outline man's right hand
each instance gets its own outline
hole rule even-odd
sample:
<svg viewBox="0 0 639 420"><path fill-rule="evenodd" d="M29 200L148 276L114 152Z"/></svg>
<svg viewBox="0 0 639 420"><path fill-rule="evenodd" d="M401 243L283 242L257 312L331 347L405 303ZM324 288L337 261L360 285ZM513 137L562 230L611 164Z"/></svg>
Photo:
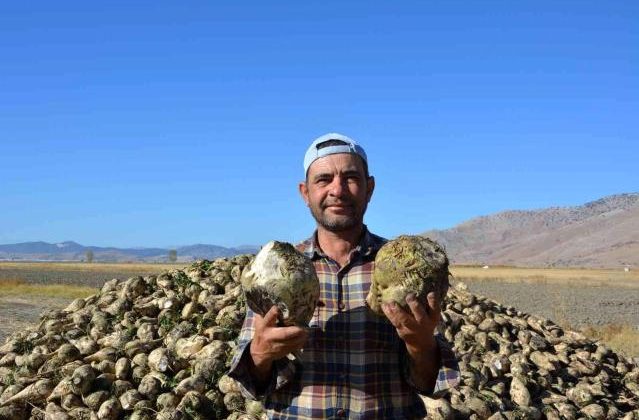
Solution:
<svg viewBox="0 0 639 420"><path fill-rule="evenodd" d="M284 327L277 327L277 321L279 313L278 307L275 304L263 317L256 313L254 321L254 334L250 346L250 354L254 365L252 370L259 382L265 383L270 377L273 362L303 347L308 337L308 332L304 329L296 326Z"/></svg>

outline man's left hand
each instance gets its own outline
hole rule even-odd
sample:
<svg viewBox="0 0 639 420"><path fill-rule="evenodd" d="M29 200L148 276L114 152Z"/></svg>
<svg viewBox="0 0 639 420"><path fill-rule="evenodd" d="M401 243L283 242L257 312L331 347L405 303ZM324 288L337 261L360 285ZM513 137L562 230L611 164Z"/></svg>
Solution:
<svg viewBox="0 0 639 420"><path fill-rule="evenodd" d="M407 296L406 301L410 311L405 310L394 302L382 305L383 311L405 343L408 354L411 360L410 369L412 381L420 389L429 394L434 390L440 363L439 348L434 336L434 332L440 319L440 305L434 292L427 294L425 301L421 302L412 295Z"/></svg>
<svg viewBox="0 0 639 420"><path fill-rule="evenodd" d="M441 312L440 304L434 292L430 292L427 296L425 300L420 302L413 294L408 295L406 299L410 312L397 305L395 302L382 304L382 309L384 313L396 329L400 337L405 343L409 354L414 357L425 352L429 353L433 352L437 348L437 344L433 334L441 317L440 310Z"/></svg>

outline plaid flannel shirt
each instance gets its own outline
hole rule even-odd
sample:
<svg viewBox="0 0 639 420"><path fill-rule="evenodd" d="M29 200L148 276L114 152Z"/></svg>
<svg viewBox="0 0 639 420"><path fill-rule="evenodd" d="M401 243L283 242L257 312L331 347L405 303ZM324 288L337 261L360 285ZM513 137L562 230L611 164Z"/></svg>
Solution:
<svg viewBox="0 0 639 420"><path fill-rule="evenodd" d="M296 247L312 259L320 282L320 302L310 323L310 334L299 361L289 357L274 361L271 381L260 395L248 370L249 346L253 333L254 314L247 306L247 313L240 336L238 349L229 372L230 376L238 381L244 395L254 399L261 399L269 417L287 419L352 418L408 419L423 418L426 414L423 402L418 394L428 395L411 381L409 357L403 342L390 322L384 317L378 316L367 308L365 300L371 284L376 252L386 240L371 233L365 228L359 246L351 252L349 263L342 267L325 255L316 243L316 234ZM459 383L459 368L451 348L440 335L435 335L439 346L441 364L436 385L430 397L440 397Z"/></svg>

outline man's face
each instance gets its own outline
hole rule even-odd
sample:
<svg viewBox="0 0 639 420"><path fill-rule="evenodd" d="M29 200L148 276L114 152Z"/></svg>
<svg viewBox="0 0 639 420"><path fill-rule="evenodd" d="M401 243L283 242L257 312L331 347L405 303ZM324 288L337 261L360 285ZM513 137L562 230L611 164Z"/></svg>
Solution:
<svg viewBox="0 0 639 420"><path fill-rule="evenodd" d="M374 181L372 177L366 178L363 163L357 155L344 153L338 153L325 156L313 162L309 168L306 182L299 185L300 192L317 223L328 231L337 232L348 230L356 227L363 222L363 217L374 188Z"/></svg>

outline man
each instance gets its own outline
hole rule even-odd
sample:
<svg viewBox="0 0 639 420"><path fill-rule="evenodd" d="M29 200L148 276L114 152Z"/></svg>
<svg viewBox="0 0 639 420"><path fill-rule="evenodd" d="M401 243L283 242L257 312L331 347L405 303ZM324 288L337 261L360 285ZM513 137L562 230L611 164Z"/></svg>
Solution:
<svg viewBox="0 0 639 420"><path fill-rule="evenodd" d="M317 223L317 229L311 238L299 245L298 249L312 259L320 281L320 302L308 330L297 327L276 327L277 308L273 307L263 318L248 309L240 340L240 345L229 374L239 381L245 395L262 400L270 418L369 418L396 419L425 417L425 408L418 394L439 396L459 381L459 372L453 355L445 341L433 333L440 318L440 306L432 292L423 303L410 296L407 300L410 312L394 304L382 307L388 319L376 315L366 307L365 300L370 287L376 252L386 240L369 232L363 221L365 211L374 191L375 179L369 175L367 157L363 148L351 139L341 134L331 133L317 138L307 150L304 160L305 180L299 184L299 191ZM299 361L286 355L302 349Z"/></svg>

